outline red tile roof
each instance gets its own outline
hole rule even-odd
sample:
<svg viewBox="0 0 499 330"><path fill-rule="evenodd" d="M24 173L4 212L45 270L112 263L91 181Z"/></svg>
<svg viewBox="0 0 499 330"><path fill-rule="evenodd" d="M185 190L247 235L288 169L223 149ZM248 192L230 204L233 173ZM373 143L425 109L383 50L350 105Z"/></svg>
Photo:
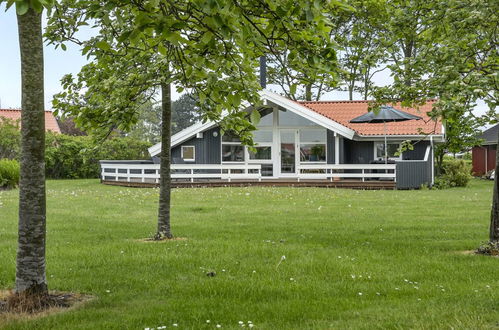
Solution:
<svg viewBox="0 0 499 330"><path fill-rule="evenodd" d="M51 111L46 110L45 113L45 125L46 131L52 131L57 133L61 133L59 126L56 119ZM3 117L14 120L19 120L20 123L21 115L21 110L19 109L0 109L0 117Z"/></svg>
<svg viewBox="0 0 499 330"><path fill-rule="evenodd" d="M350 123L349 121L354 118L364 114L368 111L369 101L326 101L308 102L301 101L300 104L314 111L355 131L360 135L384 135L384 126L382 123L378 124L365 123L359 124ZM413 120L401 122L391 122L386 124L387 135L420 135L420 128L424 133L443 134L443 130L441 122L431 120L427 114L432 108L432 104L436 101L428 101L427 103L419 107L419 109L401 107L400 104L389 104L395 108L421 117L424 120Z"/></svg>

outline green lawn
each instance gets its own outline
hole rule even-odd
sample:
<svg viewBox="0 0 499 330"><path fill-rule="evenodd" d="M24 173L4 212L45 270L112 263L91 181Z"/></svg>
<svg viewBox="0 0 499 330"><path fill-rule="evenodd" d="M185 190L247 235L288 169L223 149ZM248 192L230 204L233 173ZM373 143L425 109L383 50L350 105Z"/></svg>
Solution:
<svg viewBox="0 0 499 330"><path fill-rule="evenodd" d="M48 181L48 223L47 270L50 289L92 294L98 298L76 310L27 322L4 324L7 329L139 329L178 325L178 329L191 329L240 328L238 321L251 321L256 329L499 329L499 259L458 253L475 247L487 239L492 187L492 182L474 181L469 188L438 191L364 191L315 188L272 188L268 187L179 189L173 191L172 226L174 234L187 240L162 243L144 243L136 240L154 234L158 190L104 186L94 180ZM0 290L14 286L18 191L2 191L0 195ZM208 271L216 271L216 277L205 276Z"/></svg>

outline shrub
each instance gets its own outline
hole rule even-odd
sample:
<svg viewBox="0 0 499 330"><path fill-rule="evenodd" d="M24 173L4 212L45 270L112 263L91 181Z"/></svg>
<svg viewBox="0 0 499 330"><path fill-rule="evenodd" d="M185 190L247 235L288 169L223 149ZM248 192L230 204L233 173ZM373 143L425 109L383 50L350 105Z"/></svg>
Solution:
<svg viewBox="0 0 499 330"><path fill-rule="evenodd" d="M454 187L466 187L472 177L471 172L471 168L470 163L462 160L453 159L451 160L446 160L443 166L443 174L435 179L435 187L439 189L444 189Z"/></svg>
<svg viewBox="0 0 499 330"><path fill-rule="evenodd" d="M45 156L46 164L46 173L47 177L57 179L98 178L100 174L99 160L142 159L149 159L150 157L147 150L150 145L149 143L128 137L117 137L109 139L101 143L95 141L91 136L70 136L62 134L56 134L48 133L46 137L46 152Z"/></svg>
<svg viewBox="0 0 499 330"><path fill-rule="evenodd" d="M16 187L19 183L20 169L18 161L14 160L4 159L0 159L0 188L12 188Z"/></svg>
<svg viewBox="0 0 499 330"><path fill-rule="evenodd" d="M0 159L18 159L20 152L20 130L19 126L18 121L14 121L0 116Z"/></svg>

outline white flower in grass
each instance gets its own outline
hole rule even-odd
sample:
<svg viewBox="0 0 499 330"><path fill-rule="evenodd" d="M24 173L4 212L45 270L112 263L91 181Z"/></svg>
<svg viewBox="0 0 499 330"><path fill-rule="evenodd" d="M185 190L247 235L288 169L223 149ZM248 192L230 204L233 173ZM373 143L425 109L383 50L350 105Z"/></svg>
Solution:
<svg viewBox="0 0 499 330"><path fill-rule="evenodd" d="M212 322L210 320L206 320L206 323L210 324L208 323Z"/></svg>
<svg viewBox="0 0 499 330"><path fill-rule="evenodd" d="M221 328L222 327L219 323L218 325L217 323L216 328Z"/></svg>
<svg viewBox="0 0 499 330"><path fill-rule="evenodd" d="M378 296L382 294L380 292L376 292L376 296L377 294Z"/></svg>
<svg viewBox="0 0 499 330"><path fill-rule="evenodd" d="M352 274L351 273L351 278L354 279L356 278L356 275Z"/></svg>
<svg viewBox="0 0 499 330"><path fill-rule="evenodd" d="M253 326L254 328L254 324L250 324L252 323L248 324L248 327L252 328Z"/></svg>
<svg viewBox="0 0 499 330"><path fill-rule="evenodd" d="M243 325L245 323L243 321L239 321L238 323L239 325Z"/></svg>
<svg viewBox="0 0 499 330"><path fill-rule="evenodd" d="M358 295L361 296L364 294L362 292L358 292Z"/></svg>
<svg viewBox="0 0 499 330"><path fill-rule="evenodd" d="M110 293L111 291L110 290L106 290L106 293Z"/></svg>
<svg viewBox="0 0 499 330"><path fill-rule="evenodd" d="M175 323L171 325L174 327L178 327L178 325L179 324Z"/></svg>

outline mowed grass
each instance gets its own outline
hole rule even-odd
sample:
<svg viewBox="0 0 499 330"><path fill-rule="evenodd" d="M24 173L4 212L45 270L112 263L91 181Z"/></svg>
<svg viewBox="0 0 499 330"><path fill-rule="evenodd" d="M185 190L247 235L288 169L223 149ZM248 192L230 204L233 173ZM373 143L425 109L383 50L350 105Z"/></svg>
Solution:
<svg viewBox="0 0 499 330"><path fill-rule="evenodd" d="M158 189L136 189L101 185L97 180L48 181L47 273L50 289L91 294L97 298L78 309L34 320L2 324L8 329L139 329L178 325L177 329L215 329L217 324L226 329L240 329L239 321L250 322L258 329L499 329L499 259L459 253L474 248L487 239L491 201L492 183L475 180L468 188L437 191L364 191L315 188L274 188L270 187L175 189L172 196L172 226L174 235L187 239L160 243L145 243L137 240L153 235L156 223ZM0 289L13 288L15 279L15 263L18 190L0 192ZM215 277L206 276L210 271L217 272Z"/></svg>

